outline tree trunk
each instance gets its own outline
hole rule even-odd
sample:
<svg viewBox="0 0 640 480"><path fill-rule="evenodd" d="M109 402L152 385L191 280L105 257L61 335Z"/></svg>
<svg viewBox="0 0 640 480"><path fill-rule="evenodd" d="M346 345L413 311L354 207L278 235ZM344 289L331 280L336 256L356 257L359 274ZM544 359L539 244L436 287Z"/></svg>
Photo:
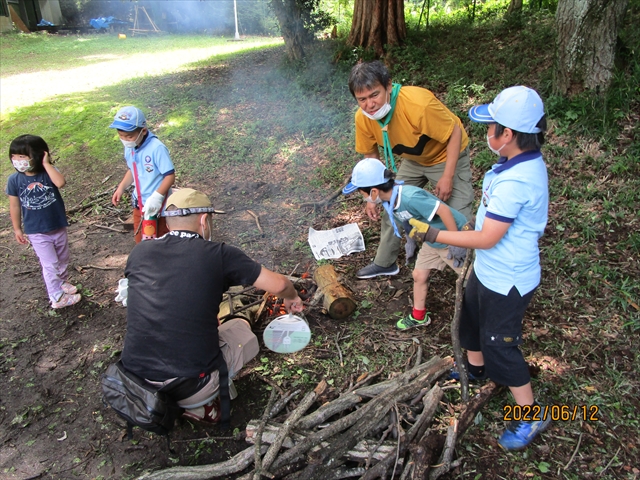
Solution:
<svg viewBox="0 0 640 480"><path fill-rule="evenodd" d="M377 55L383 55L385 46L399 45L406 37L406 27L404 15L404 0L355 0L353 20L351 30L347 41L349 45L373 49Z"/></svg>
<svg viewBox="0 0 640 480"><path fill-rule="evenodd" d="M302 60L305 55L303 46L305 39L305 32L302 18L300 10L295 0L271 0L272 7L278 21L285 44L286 51L290 60Z"/></svg>
<svg viewBox="0 0 640 480"><path fill-rule="evenodd" d="M511 0L510 4L507 11L507 15L518 14L522 12L523 2L523 0Z"/></svg>
<svg viewBox="0 0 640 480"><path fill-rule="evenodd" d="M629 0L560 0L556 14L557 52L554 87L555 94L572 95L588 89L598 90L605 89L609 86L613 73L616 41L619 27L622 22Z"/></svg>

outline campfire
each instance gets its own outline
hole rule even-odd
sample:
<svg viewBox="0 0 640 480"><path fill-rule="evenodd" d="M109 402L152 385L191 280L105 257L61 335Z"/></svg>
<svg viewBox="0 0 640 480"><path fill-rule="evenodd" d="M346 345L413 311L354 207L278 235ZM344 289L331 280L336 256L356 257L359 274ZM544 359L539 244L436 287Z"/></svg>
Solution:
<svg viewBox="0 0 640 480"><path fill-rule="evenodd" d="M252 287L234 287L224 294L218 317L221 322L234 318L243 318L251 324L254 330L259 330L261 326L274 318L288 313L285 308L283 299L251 286ZM318 287L307 273L299 277L289 276L300 297L307 306L311 303Z"/></svg>
<svg viewBox="0 0 640 480"><path fill-rule="evenodd" d="M312 278L307 272L299 276L288 276L307 308L316 307L322 298L322 309L334 319L344 319L349 317L355 310L357 306L350 291L343 285L340 277L332 265L322 265L316 270ZM242 318L248 321L255 330L266 321L287 313L283 304L283 300L251 286L252 287L234 287L225 293L218 317L221 322L234 318Z"/></svg>

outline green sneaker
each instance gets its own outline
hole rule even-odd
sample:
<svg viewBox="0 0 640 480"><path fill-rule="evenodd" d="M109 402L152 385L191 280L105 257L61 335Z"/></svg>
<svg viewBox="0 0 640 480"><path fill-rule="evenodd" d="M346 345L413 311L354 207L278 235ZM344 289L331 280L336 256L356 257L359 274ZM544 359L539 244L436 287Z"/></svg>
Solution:
<svg viewBox="0 0 640 480"><path fill-rule="evenodd" d="M414 327L422 326L426 326L430 324L431 320L429 316L429 312L428 311L423 320L417 320L410 314L399 320L396 325L399 330L405 330Z"/></svg>

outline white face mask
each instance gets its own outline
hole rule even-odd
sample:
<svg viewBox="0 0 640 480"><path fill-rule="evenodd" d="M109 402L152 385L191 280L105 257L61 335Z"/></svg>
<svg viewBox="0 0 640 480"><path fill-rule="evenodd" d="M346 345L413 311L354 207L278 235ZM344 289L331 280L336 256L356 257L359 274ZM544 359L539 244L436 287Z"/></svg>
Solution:
<svg viewBox="0 0 640 480"><path fill-rule="evenodd" d="M130 141L121 139L121 141L125 148L135 148L139 139L142 134L143 130L141 130L136 140Z"/></svg>
<svg viewBox="0 0 640 480"><path fill-rule="evenodd" d="M203 214L200 221L202 234L202 238L206 240L211 242L212 240L212 222L210 216L209 218L208 216L206 221L209 232L208 239L205 235L205 222L202 220L206 217Z"/></svg>
<svg viewBox="0 0 640 480"><path fill-rule="evenodd" d="M504 144L498 149L497 150L491 147L489 140L495 137L494 135L488 136L487 134L487 144L489 149L495 154L500 156L500 152L504 147L507 144Z"/></svg>
<svg viewBox="0 0 640 480"><path fill-rule="evenodd" d="M20 159L16 160L12 160L12 163L15 169L19 172L23 173L28 170L30 169L30 161L25 159Z"/></svg>
<svg viewBox="0 0 640 480"><path fill-rule="evenodd" d="M380 120L384 118L389 112L391 110L391 106L389 103L385 103L381 108L372 114L367 113L363 110L364 115L373 120Z"/></svg>
<svg viewBox="0 0 640 480"><path fill-rule="evenodd" d="M390 112L391 108L389 101L387 101L381 108L372 114L370 114L363 110L362 111L364 115L373 120L380 120L382 119ZM390 93L389 95L389 100L390 98Z"/></svg>
<svg viewBox="0 0 640 480"><path fill-rule="evenodd" d="M378 196L374 201L371 197L371 193L367 198L366 196L366 201L369 203L377 204L381 204L382 202L381 198Z"/></svg>

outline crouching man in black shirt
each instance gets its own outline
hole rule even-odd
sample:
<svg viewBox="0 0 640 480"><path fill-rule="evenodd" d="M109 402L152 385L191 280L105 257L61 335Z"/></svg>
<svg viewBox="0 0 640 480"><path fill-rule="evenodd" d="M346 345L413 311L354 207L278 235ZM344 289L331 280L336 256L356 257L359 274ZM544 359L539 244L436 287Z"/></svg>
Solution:
<svg viewBox="0 0 640 480"><path fill-rule="evenodd" d="M259 351L258 341L247 322L241 319L232 319L219 326L217 317L223 293L235 285L252 285L284 299L286 310L293 312L302 312L303 304L291 282L285 277L263 267L237 248L221 243L211 241L211 214L215 211L207 196L197 191L185 188L176 191L168 199L165 214L170 232L156 240L142 242L133 249L128 259L125 274L128 279L127 329L121 361L125 368L155 385L164 387L178 377L186 379L173 396L185 410L184 417L205 422L229 421L229 382Z"/></svg>

